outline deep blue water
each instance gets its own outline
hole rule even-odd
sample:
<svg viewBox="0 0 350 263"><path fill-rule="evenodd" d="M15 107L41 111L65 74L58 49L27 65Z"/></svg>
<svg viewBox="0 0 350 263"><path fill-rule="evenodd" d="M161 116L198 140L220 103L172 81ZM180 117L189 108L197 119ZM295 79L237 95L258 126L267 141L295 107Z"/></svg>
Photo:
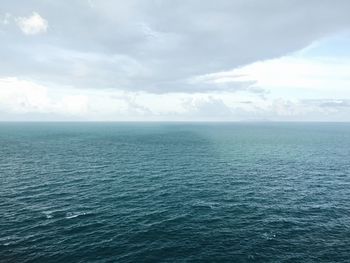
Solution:
<svg viewBox="0 0 350 263"><path fill-rule="evenodd" d="M0 123L0 262L350 262L350 124L272 123L199 124L143 123Z"/></svg>

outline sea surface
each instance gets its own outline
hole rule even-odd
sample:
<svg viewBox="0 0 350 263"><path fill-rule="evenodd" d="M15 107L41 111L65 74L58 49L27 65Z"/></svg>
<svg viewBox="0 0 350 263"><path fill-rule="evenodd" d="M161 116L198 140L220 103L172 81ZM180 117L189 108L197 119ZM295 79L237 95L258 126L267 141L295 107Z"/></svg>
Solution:
<svg viewBox="0 0 350 263"><path fill-rule="evenodd" d="M0 262L304 262L350 262L350 124L334 123L0 123Z"/></svg>

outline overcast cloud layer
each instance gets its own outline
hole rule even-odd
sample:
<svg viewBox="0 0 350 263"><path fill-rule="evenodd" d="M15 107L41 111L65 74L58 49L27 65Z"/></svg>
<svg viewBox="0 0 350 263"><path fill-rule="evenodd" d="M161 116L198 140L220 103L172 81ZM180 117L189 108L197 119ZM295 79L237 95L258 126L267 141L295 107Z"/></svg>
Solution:
<svg viewBox="0 0 350 263"><path fill-rule="evenodd" d="M325 70L329 64L339 66L338 60L318 60L297 56L297 52L324 40L346 32L350 27L350 1L344 0L331 1L325 0L257 1L246 0L190 1L137 1L133 0L121 1L74 0L70 1L29 1L4 0L0 6L0 116L3 120L27 118L31 119L142 120L244 120L248 119L297 120L321 120L326 108L329 116L336 115L339 120L347 120L350 96L341 93L349 83L346 73L341 76L346 83L340 83L338 74L333 82L328 83L335 75L329 77L326 88L323 82L313 83L311 89L319 89L323 95L308 93L306 84L310 76L301 76L304 82L300 84L300 74L290 75L287 70L296 70L300 66ZM274 72L282 66L286 75L286 81L274 77ZM343 59L342 69L346 71L350 63ZM340 90L337 96L328 91L334 88ZM279 115L281 106L286 114Z"/></svg>

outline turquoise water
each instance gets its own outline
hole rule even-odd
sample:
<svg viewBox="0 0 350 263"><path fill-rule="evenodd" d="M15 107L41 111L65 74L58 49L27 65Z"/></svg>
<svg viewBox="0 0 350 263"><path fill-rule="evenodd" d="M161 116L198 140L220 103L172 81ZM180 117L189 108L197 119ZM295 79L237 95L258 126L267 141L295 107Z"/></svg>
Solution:
<svg viewBox="0 0 350 263"><path fill-rule="evenodd" d="M0 262L350 262L350 124L254 123L221 124L147 123L0 123Z"/></svg>

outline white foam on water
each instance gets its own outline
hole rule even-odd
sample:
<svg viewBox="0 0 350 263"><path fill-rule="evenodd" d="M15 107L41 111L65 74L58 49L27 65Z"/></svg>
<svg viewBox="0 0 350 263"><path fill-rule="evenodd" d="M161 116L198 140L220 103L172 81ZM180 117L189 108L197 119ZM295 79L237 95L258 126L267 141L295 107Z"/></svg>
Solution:
<svg viewBox="0 0 350 263"><path fill-rule="evenodd" d="M76 218L77 217L86 215L86 213L84 212L79 212L75 213L73 212L69 212L67 213L65 218L68 219Z"/></svg>
<svg viewBox="0 0 350 263"><path fill-rule="evenodd" d="M45 215L46 219L50 219L53 218L53 211L44 211L43 214Z"/></svg>

